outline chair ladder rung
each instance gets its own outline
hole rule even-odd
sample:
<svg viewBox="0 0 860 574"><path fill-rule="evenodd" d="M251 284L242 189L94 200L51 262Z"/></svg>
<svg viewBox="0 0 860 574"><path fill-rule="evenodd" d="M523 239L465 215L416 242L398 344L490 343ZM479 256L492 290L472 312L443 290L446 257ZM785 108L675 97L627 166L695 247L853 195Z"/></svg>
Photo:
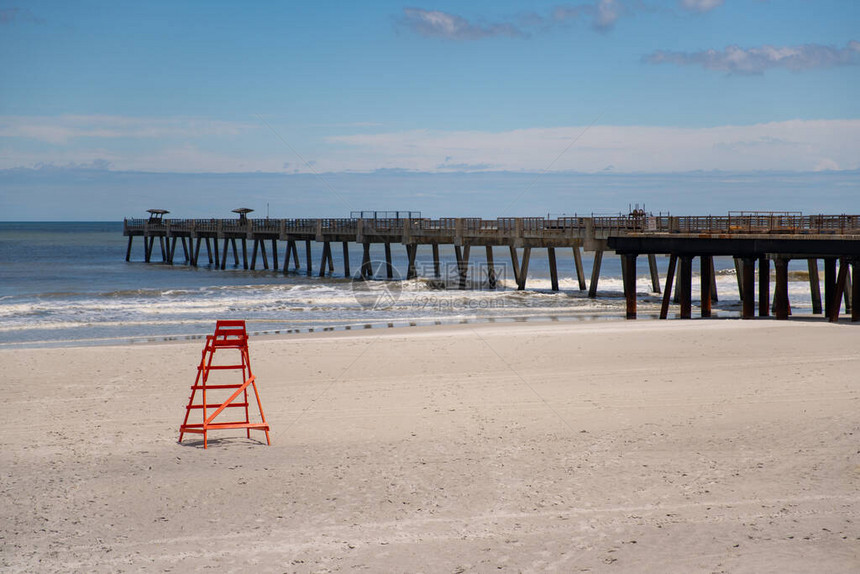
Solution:
<svg viewBox="0 0 860 574"><path fill-rule="evenodd" d="M224 408L245 407L249 406L249 403L245 402L246 403L231 403L224 406ZM216 404L207 404L206 407L208 409L216 409L222 406L221 402ZM201 409L205 407L202 405L188 405L187 408L190 409Z"/></svg>

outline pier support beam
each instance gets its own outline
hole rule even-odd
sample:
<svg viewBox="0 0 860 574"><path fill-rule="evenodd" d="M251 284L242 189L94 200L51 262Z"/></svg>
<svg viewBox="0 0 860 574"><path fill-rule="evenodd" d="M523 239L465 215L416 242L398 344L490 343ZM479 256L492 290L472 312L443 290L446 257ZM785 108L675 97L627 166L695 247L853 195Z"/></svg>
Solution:
<svg viewBox="0 0 860 574"><path fill-rule="evenodd" d="M322 257L320 262L319 277L325 277L327 269L327 264L331 257L331 249L330 242L326 241L323 245Z"/></svg>
<svg viewBox="0 0 860 574"><path fill-rule="evenodd" d="M583 267L580 247L578 246L572 247L574 259L577 278L579 285L579 290L584 291L587 289L585 279Z"/></svg>
<svg viewBox="0 0 860 574"><path fill-rule="evenodd" d="M307 276L312 276L313 269L312 256L312 251L311 240L306 240L306 265L307 269L306 272Z"/></svg>
<svg viewBox="0 0 860 574"><path fill-rule="evenodd" d="M711 317L712 313L712 297L711 293L712 283L713 257L709 255L702 255L700 258L700 294L701 298L700 309L700 315L704 318Z"/></svg>
<svg viewBox="0 0 860 574"><path fill-rule="evenodd" d="M172 265L174 263L175 251L178 238L177 237L168 238L168 264Z"/></svg>
<svg viewBox="0 0 860 574"><path fill-rule="evenodd" d="M547 252L551 281L551 287L552 291L559 291L559 288L555 248L551 247L547 247Z"/></svg>
<svg viewBox="0 0 860 574"><path fill-rule="evenodd" d="M488 287L492 290L496 289L496 275L494 265L494 260L493 247L488 245L486 247L486 257L487 273Z"/></svg>
<svg viewBox="0 0 860 574"><path fill-rule="evenodd" d="M258 246L258 240L254 240L253 245L251 260L250 269L255 271L256 265Z"/></svg>
<svg viewBox="0 0 860 574"><path fill-rule="evenodd" d="M239 265L238 251L237 246L236 240L235 238L231 238L232 252L233 252L234 260L234 265L237 266Z"/></svg>
<svg viewBox="0 0 860 574"><path fill-rule="evenodd" d="M406 244L407 254L407 279L413 279L417 277L416 264L417 250L418 244Z"/></svg>
<svg viewBox="0 0 860 574"><path fill-rule="evenodd" d="M130 261L131 252L132 250L133 236L129 234L126 254L125 261L128 262Z"/></svg>
<svg viewBox="0 0 860 574"><path fill-rule="evenodd" d="M527 276L530 257L531 247L524 247L522 261L519 269L518 278L519 276L518 285L518 290L525 290L527 280Z"/></svg>
<svg viewBox="0 0 860 574"><path fill-rule="evenodd" d="M439 279L441 276L440 267L439 245L433 242L432 247L432 251L434 274L434 278Z"/></svg>
<svg viewBox="0 0 860 574"><path fill-rule="evenodd" d="M754 294L755 284L755 259L750 257L744 257L742 260L742 272L741 270L742 284L741 296L742 304L742 319L752 319L755 315L755 298Z"/></svg>
<svg viewBox="0 0 860 574"><path fill-rule="evenodd" d="M199 254L202 238L198 237L196 241L197 242L193 242L194 246L193 248L192 255L191 265L197 268L198 264Z"/></svg>
<svg viewBox="0 0 860 574"><path fill-rule="evenodd" d="M519 289L520 279L520 269L517 251L514 246L509 246L513 272L515 281Z"/></svg>
<svg viewBox="0 0 860 574"><path fill-rule="evenodd" d="M297 246L295 241L291 241L291 248L293 256L294 266L294 267L297 271L300 267L299 257L298 255Z"/></svg>
<svg viewBox="0 0 860 574"><path fill-rule="evenodd" d="M659 319L667 319L672 293L676 265L678 257L674 254L671 254L667 271L666 282L664 290L660 314Z"/></svg>
<svg viewBox="0 0 860 574"><path fill-rule="evenodd" d="M853 276L852 289L852 301L851 322L860 322L860 259L855 259L852 263L852 272Z"/></svg>
<svg viewBox="0 0 860 574"><path fill-rule="evenodd" d="M273 270L278 271L278 263L277 242L276 238L271 240L272 246L272 264ZM235 253L235 240L234 242L234 255ZM236 263L238 266L238 257Z"/></svg>
<svg viewBox="0 0 860 574"><path fill-rule="evenodd" d="M592 272L588 295L589 298L596 298L597 294L597 290L603 254L603 250L595 251L594 256Z"/></svg>
<svg viewBox="0 0 860 574"><path fill-rule="evenodd" d="M680 255L680 269L677 288L680 301L680 319L691 319L692 298L692 262L693 256L687 255Z"/></svg>
<svg viewBox="0 0 860 574"><path fill-rule="evenodd" d="M349 242L342 242L343 252L344 277L350 277L351 275L350 269L349 252Z"/></svg>
<svg viewBox="0 0 860 574"><path fill-rule="evenodd" d="M229 245L229 238L224 238L223 243L222 254L220 264L220 269L225 269ZM217 248L217 239L216 241L216 250Z"/></svg>
<svg viewBox="0 0 860 574"><path fill-rule="evenodd" d="M776 320L787 320L789 316L788 279L788 265L789 261L787 258L779 257L774 260L775 273L774 312Z"/></svg>
<svg viewBox="0 0 860 574"><path fill-rule="evenodd" d="M363 248L363 253L362 264L360 270L360 274L363 279L367 279L372 277L372 268L370 256L370 243L366 242L362 244Z"/></svg>
<svg viewBox="0 0 860 574"><path fill-rule="evenodd" d="M151 253L153 248L155 237L153 236L148 238L144 236L144 261L148 264L151 260Z"/></svg>
<svg viewBox="0 0 860 574"><path fill-rule="evenodd" d="M655 254L648 254L649 269L651 278L652 286L652 293L661 293L659 275L656 258Z"/></svg>
<svg viewBox="0 0 860 574"><path fill-rule="evenodd" d="M247 270L249 267L248 263L247 250L247 240L246 236L241 238L242 251L242 255L243 269ZM286 263L285 265L285 271L286 269Z"/></svg>
<svg viewBox="0 0 860 574"><path fill-rule="evenodd" d="M265 244L265 240L260 238L260 248L262 259L263 259L264 269L267 270L269 269L269 265L268 260Z"/></svg>
<svg viewBox="0 0 860 574"><path fill-rule="evenodd" d="M743 268L741 258L735 256L733 259L736 273L736 277L738 286L739 298L742 302L744 297L743 274Z"/></svg>
<svg viewBox="0 0 860 574"><path fill-rule="evenodd" d="M768 257L760 257L759 260L759 317L765 317L769 316L770 300L770 266Z"/></svg>
<svg viewBox="0 0 860 574"><path fill-rule="evenodd" d="M464 290L466 287L466 282L468 270L468 263L470 255L470 246L468 245L462 247L455 244L454 248L458 266L459 284L459 289Z"/></svg>
<svg viewBox="0 0 860 574"><path fill-rule="evenodd" d="M848 270L849 266L845 258L839 260L839 270L833 290L833 300L830 313L828 316L831 322L837 322L841 309L843 293L848 279Z"/></svg>
<svg viewBox="0 0 860 574"><path fill-rule="evenodd" d="M393 269L391 251L391 244L385 241L384 248L386 267L386 276L389 280L393 279Z"/></svg>
<svg viewBox="0 0 860 574"><path fill-rule="evenodd" d="M824 259L824 312L826 317L830 317L832 312L833 298L833 292L835 288L836 276L836 259L829 257Z"/></svg>
<svg viewBox="0 0 860 574"><path fill-rule="evenodd" d="M631 320L636 319L637 314L636 283L636 264L637 254L624 254L622 257L622 264L624 289L626 301L626 319Z"/></svg>
<svg viewBox="0 0 860 574"><path fill-rule="evenodd" d="M711 259L711 300L713 303L718 302L718 297L716 275L715 266L714 261L712 256Z"/></svg>
<svg viewBox="0 0 860 574"><path fill-rule="evenodd" d="M808 266L808 270L812 309L812 314L822 314L822 307L818 263L818 259L809 259L807 262Z"/></svg>

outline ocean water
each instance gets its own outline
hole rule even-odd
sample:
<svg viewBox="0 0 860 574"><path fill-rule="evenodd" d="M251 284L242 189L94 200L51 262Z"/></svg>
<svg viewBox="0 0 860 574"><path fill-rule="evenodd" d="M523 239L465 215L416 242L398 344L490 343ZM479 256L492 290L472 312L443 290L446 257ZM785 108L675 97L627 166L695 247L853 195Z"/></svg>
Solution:
<svg viewBox="0 0 860 574"><path fill-rule="evenodd" d="M72 223L6 223L0 223L0 347L130 343L199 338L211 332L217 319L244 319L253 334L265 334L493 321L536 321L622 319L625 313L619 258L604 256L597 299L589 299L579 290L571 249L557 249L561 292L551 292L546 250L532 250L527 291L516 291L507 248L494 248L498 279L497 290L488 289L484 248L472 248L468 290L459 290L453 247L441 246L442 280L434 279L430 246L419 246L417 261L420 278L409 280L359 282L343 275L341 244L333 244L334 272L318 278L322 246L313 243L313 277L306 276L304 245L298 246L302 268L285 273L271 269L248 271L233 265L232 254L226 271L208 267L203 247L198 269L185 264L178 245L175 265L143 262L143 238L135 238L130 263L125 261L126 242L120 222ZM737 316L740 306L732 258L715 258L719 299L714 315L724 317ZM639 318L656 318L661 296L651 293L646 257L638 258ZM790 293L793 313L810 312L809 285L803 278L806 262L793 263ZM407 259L404 246L392 245L394 274L405 276ZM373 245L374 266L385 278L383 245ZM361 261L361 246L350 245L351 270L356 273ZM582 254L588 281L592 264L591 254ZM668 257L658 257L658 266L664 278ZM278 245L282 265L285 244ZM160 258L157 242L152 261ZM699 290L694 276L694 294Z"/></svg>

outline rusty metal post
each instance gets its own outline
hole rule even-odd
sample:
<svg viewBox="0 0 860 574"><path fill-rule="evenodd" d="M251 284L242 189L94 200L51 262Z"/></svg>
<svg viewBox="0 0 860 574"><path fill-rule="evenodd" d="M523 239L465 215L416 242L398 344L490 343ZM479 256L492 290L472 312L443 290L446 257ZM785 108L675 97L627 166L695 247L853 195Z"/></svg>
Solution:
<svg viewBox="0 0 860 574"><path fill-rule="evenodd" d="M759 317L767 317L770 313L770 263L768 258L763 256L759 258Z"/></svg>
<svg viewBox="0 0 860 574"><path fill-rule="evenodd" d="M755 299L754 295L755 283L754 268L755 270L755 259L750 257L744 257L742 261L742 319L749 319L754 318L755 314Z"/></svg>
<svg viewBox="0 0 860 574"><path fill-rule="evenodd" d="M701 309L701 317L711 317L712 313L712 298L711 294L712 282L712 256L703 254L700 258L700 266L701 270L700 277Z"/></svg>
<svg viewBox="0 0 860 574"><path fill-rule="evenodd" d="M666 282L664 290L660 314L659 319L667 319L669 306L670 305L675 271L677 259L677 255L671 254L667 271Z"/></svg>
<svg viewBox="0 0 860 574"><path fill-rule="evenodd" d="M789 316L788 279L788 259L780 257L774 260L775 272L775 291L774 295L775 311L775 316L777 320L787 320Z"/></svg>

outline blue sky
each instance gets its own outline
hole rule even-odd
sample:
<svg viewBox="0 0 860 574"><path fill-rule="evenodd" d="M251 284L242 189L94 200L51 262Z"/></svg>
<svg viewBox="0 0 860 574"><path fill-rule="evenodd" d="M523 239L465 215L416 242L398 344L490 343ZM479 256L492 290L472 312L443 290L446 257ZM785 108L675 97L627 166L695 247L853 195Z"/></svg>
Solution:
<svg viewBox="0 0 860 574"><path fill-rule="evenodd" d="M157 205L169 208L192 176L211 186L196 185L180 217L233 206L241 192L282 209L277 215L340 215L347 209L419 209L434 215L495 215L493 207L519 206L530 213L625 209L628 202L648 202L657 210L790 209L860 212L860 3L852 0L594 0L579 2L97 2L0 2L0 207L2 219L117 218ZM711 174L710 185L697 184L685 201L650 184L657 178L674 190L701 180L699 173ZM586 182L626 182L627 200ZM820 181L807 191L785 183L794 174L797 182ZM277 175L275 185L261 185L260 173ZM733 178L756 183L740 194ZM429 181L445 189L420 194ZM552 191L559 185L571 188L569 196ZM84 177L92 190L70 183Z"/></svg>

